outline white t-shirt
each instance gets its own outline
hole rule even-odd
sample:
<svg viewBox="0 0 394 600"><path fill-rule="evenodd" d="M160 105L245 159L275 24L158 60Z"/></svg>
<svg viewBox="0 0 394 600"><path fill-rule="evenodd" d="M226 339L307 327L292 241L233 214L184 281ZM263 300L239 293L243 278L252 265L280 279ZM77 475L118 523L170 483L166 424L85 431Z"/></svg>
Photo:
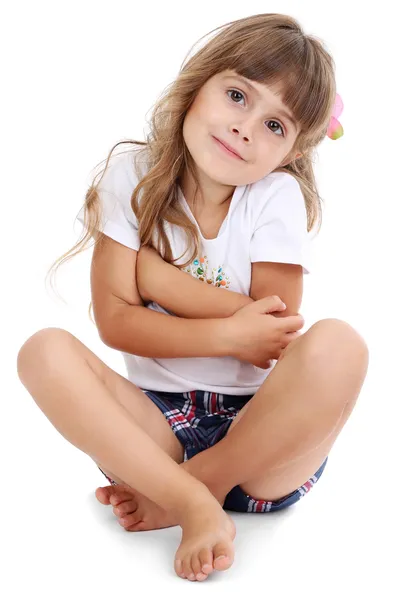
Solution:
<svg viewBox="0 0 394 600"><path fill-rule="evenodd" d="M235 188L228 212L216 239L206 239L200 234L202 242L199 259L184 269L192 276L197 277L212 285L249 295L251 282L251 263L263 261L297 264L302 265L304 274L310 273L311 242L307 229L307 216L304 199L298 181L289 174L281 172L270 174L255 183ZM137 356L122 352L125 362L129 379L142 389L172 392L181 392L201 390L238 395L254 394L266 378L276 362L270 368L264 370L230 357L162 358L156 359ZM112 156L107 170L98 187L99 194L103 209L103 231L107 236L138 252L140 245L137 220L130 203L131 195L138 181L133 164L133 151ZM174 257L181 257L186 248L186 235L179 227L166 223L166 230ZM192 221L197 224L179 186L179 200ZM147 308L162 312L167 312L155 303L150 303ZM76 217L83 223L83 208Z"/></svg>

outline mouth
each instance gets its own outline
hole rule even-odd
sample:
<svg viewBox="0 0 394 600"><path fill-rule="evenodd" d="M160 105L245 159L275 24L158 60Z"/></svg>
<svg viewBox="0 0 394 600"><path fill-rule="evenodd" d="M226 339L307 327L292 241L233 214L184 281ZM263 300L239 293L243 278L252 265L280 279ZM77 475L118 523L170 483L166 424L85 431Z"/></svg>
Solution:
<svg viewBox="0 0 394 600"><path fill-rule="evenodd" d="M221 148L227 155L242 161L244 160L240 154L233 148L218 138L214 136L212 136L214 141L215 141L219 148Z"/></svg>

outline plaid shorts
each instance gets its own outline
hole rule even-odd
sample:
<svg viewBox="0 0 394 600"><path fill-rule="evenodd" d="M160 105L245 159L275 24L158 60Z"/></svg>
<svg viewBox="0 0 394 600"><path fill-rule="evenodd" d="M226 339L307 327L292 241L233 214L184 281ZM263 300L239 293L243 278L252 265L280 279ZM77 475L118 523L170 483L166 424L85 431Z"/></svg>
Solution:
<svg viewBox="0 0 394 600"><path fill-rule="evenodd" d="M252 396L242 396L226 395L203 391L198 391L179 393L160 392L143 390L162 412L174 433L184 448L184 462L200 452L214 445L226 435L235 417ZM326 465L328 458L327 456L315 474L300 487L282 498L275 501L269 501L254 498L245 493L238 484L227 495L223 506L225 510L240 512L272 512L286 508L299 500L308 493L320 477ZM104 474L111 484L116 484L108 476Z"/></svg>

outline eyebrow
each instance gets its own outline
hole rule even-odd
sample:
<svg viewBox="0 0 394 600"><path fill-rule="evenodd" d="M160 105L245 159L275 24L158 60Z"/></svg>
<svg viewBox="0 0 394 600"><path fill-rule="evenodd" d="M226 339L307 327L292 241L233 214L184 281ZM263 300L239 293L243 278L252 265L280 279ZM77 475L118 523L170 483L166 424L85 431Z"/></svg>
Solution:
<svg viewBox="0 0 394 600"><path fill-rule="evenodd" d="M261 97L259 90L250 83L246 78L242 76L237 74L238 75L231 75L226 77L226 79L237 79L243 82L249 89L251 91ZM275 109L278 114L288 119L293 125L296 131L298 127L297 123L293 116L290 113L280 108Z"/></svg>

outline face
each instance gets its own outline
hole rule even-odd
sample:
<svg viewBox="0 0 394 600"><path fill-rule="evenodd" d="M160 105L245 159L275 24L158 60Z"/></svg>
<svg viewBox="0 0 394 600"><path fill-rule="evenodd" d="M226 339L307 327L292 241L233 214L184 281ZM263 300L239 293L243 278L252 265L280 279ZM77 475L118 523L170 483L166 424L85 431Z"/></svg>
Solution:
<svg viewBox="0 0 394 600"><path fill-rule="evenodd" d="M234 71L226 70L210 78L200 90L185 118L183 130L184 140L202 178L223 186L241 186L258 181L278 167L286 164L293 158L301 156L292 150L298 133L297 125L292 123L290 111L282 102L279 88L243 79ZM217 139L230 146L241 156L239 157L227 151Z"/></svg>

